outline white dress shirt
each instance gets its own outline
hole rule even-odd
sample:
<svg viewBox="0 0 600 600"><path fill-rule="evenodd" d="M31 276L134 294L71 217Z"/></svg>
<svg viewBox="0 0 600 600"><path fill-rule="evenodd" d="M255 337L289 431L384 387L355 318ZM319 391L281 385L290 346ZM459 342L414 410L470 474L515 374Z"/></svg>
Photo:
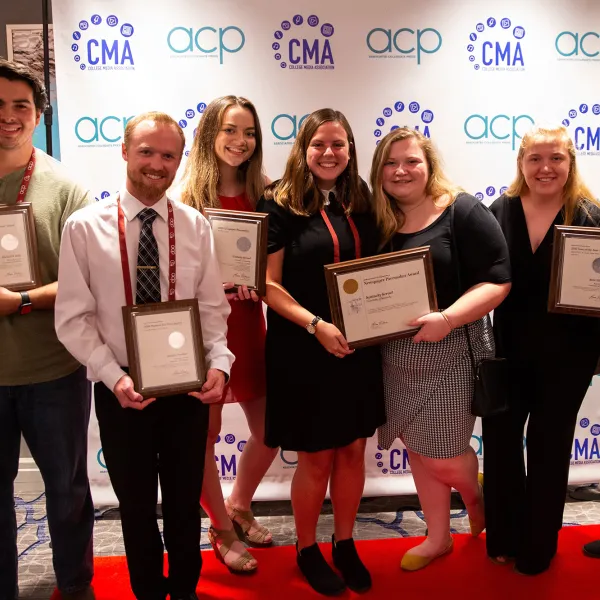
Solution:
<svg viewBox="0 0 600 600"><path fill-rule="evenodd" d="M88 380L103 382L111 391L124 373L121 367L128 366L124 329L121 309L126 303L118 231L118 211L115 196L75 212L67 221L62 236L59 264L58 289L55 308L55 322L58 338L72 355L88 368ZM211 229L206 219L196 210L179 202L171 201L175 220L176 258L176 300L197 298L198 302L207 367L219 369L228 375L234 359L226 344L227 323L230 307L223 290ZM142 223L137 214L146 207L124 188L120 192L120 199L125 218L126 243L133 294L135 300L137 278L136 274L138 247ZM153 223L153 232L158 245L162 302L168 300L168 210L166 194L152 208L159 214Z"/></svg>

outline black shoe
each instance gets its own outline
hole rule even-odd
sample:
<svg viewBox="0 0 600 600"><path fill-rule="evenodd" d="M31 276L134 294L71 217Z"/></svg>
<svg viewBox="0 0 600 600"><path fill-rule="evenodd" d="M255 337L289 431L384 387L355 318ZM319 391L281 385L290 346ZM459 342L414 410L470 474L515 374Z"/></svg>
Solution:
<svg viewBox="0 0 600 600"><path fill-rule="evenodd" d="M346 587L344 583L336 573L331 568L324 558L317 543L298 551L298 543L296 543L297 557L297 563L300 570L312 588L317 592L324 595L333 596L343 593Z"/></svg>
<svg viewBox="0 0 600 600"><path fill-rule="evenodd" d="M513 568L514 571L519 574L533 576L538 575L548 570L551 564L551 559L546 560L542 561L539 560L535 561L524 561L517 559L517 560Z"/></svg>
<svg viewBox="0 0 600 600"><path fill-rule="evenodd" d="M589 542L583 546L583 554L591 558L600 558L600 540Z"/></svg>
<svg viewBox="0 0 600 600"><path fill-rule="evenodd" d="M335 567L342 573L343 579L348 588L357 593L367 592L372 586L371 576L369 572L362 562L356 550L354 542L352 538L336 542L335 536L332 536L332 554Z"/></svg>

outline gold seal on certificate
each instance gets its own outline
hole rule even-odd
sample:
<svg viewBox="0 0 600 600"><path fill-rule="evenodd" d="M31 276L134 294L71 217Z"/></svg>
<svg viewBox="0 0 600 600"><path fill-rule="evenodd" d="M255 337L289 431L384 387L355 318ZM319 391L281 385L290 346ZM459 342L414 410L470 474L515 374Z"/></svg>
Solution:
<svg viewBox="0 0 600 600"><path fill-rule="evenodd" d="M576 314L600 317L600 228L567 226L555 226L548 310L552 312Z"/></svg>
<svg viewBox="0 0 600 600"><path fill-rule="evenodd" d="M209 208L204 211L211 225L223 282L233 282L235 286L244 285L262 296L266 295L266 269L268 214Z"/></svg>
<svg viewBox="0 0 600 600"><path fill-rule="evenodd" d="M206 374L198 301L193 299L122 307L130 375L134 382L136 391L146 398L186 393L192 391L199 391L204 383Z"/></svg>
<svg viewBox="0 0 600 600"><path fill-rule="evenodd" d="M39 287L41 283L37 254L37 240L31 203L22 202L12 206L0 205L0 286L13 291L24 291Z"/></svg>
<svg viewBox="0 0 600 600"><path fill-rule="evenodd" d="M437 300L434 282L432 260L428 246L366 258L326 265L325 274L333 323L341 330L351 348L380 344L387 341L412 335L419 330L407 324L415 319L437 310Z"/></svg>

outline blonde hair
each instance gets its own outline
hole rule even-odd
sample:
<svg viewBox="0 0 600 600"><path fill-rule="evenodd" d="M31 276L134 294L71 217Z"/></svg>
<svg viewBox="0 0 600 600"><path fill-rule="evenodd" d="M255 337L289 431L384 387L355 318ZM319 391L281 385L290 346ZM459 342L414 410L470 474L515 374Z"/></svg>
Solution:
<svg viewBox="0 0 600 600"><path fill-rule="evenodd" d="M240 183L245 183L246 193L251 205L255 207L265 187L265 176L263 170L262 134L256 107L246 98L229 95L214 100L207 106L199 122L184 173L181 199L184 203L194 207L201 212L206 208L221 208L218 193L220 174L215 149L215 140L222 125L225 113L231 106L237 106L250 111L254 120L256 145L253 153L249 159L239 166L237 172Z"/></svg>
<svg viewBox="0 0 600 600"><path fill-rule="evenodd" d="M336 189L338 197L347 203L346 212L367 212L371 210L370 193L358 174L357 155L352 130L345 116L341 112L328 108L316 110L307 117L302 124L287 161L283 177L265 190L265 199L272 199L279 205L286 208L295 215L310 216L323 207L325 198L318 188L307 162L307 149L312 139L321 125L330 122L339 123L346 132L349 145L349 163L336 182Z"/></svg>
<svg viewBox="0 0 600 600"><path fill-rule="evenodd" d="M126 148L128 148L134 131L138 125L145 121L150 121L160 125L173 126L179 134L182 142L181 155L185 146L185 137L183 131L177 122L169 115L165 113L156 111L150 111L138 115L128 121L125 127L123 141Z"/></svg>
<svg viewBox="0 0 600 600"><path fill-rule="evenodd" d="M446 206L450 206L458 194L464 191L449 180L443 172L441 160L431 140L418 131L406 127L402 127L392 131L382 138L376 148L373 158L371 172L371 183L376 219L381 232L384 244L391 239L404 222L404 215L401 208L392 196L383 190L383 165L388 160L391 150L391 146L396 142L414 138L424 154L428 170L428 178L424 192L426 196L431 196L436 204L443 198L447 198Z"/></svg>
<svg viewBox="0 0 600 600"><path fill-rule="evenodd" d="M563 199L564 205L563 212L565 225L572 225L578 207L582 209L589 215L589 211L585 205L586 200L600 207L600 204L583 181L577 167L575 146L565 126L550 127L538 126L528 131L522 138L517 157L517 172L516 177L504 194L508 197L520 197L529 191L522 169L522 164L525 152L532 144L542 141L563 143L566 148L570 161L568 178L563 188Z"/></svg>

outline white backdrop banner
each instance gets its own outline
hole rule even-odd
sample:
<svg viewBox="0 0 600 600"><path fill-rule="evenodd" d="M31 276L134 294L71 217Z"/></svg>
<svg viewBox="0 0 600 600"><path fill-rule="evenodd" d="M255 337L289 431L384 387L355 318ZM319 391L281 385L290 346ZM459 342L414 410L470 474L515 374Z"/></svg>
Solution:
<svg viewBox="0 0 600 600"><path fill-rule="evenodd" d="M327 105L345 113L354 129L361 175L368 178L372 153L379 138L396 126L411 125L434 139L454 181L489 204L514 177L516 153L522 134L535 122L564 122L576 142L582 173L593 190L600 189L600 88L596 74L600 53L600 5L583 0L556 0L550 9L544 0L469 0L414 2L406 0L374 0L367 2L300 0L293 2L218 0L173 0L148 6L146 0L53 0L53 12L62 162L77 173L100 200L118 189L125 175L120 146L126 121L144 110L161 110L170 113L185 130L188 150L197 124L210 100L225 94L245 95L256 104L262 124L266 172L272 180L279 177L304 116ZM573 448L571 482L599 481L600 385L595 377L582 409ZM406 453L399 444L384 452L370 439L367 451L367 495L412 493L414 489ZM235 479L240 453L248 434L241 409L227 405L216 459L225 489ZM287 498L296 459L292 452L280 454L258 491L257 499ZM90 469L97 503L113 500L98 438L96 422L90 428ZM479 426L473 437L473 445L482 457Z"/></svg>

